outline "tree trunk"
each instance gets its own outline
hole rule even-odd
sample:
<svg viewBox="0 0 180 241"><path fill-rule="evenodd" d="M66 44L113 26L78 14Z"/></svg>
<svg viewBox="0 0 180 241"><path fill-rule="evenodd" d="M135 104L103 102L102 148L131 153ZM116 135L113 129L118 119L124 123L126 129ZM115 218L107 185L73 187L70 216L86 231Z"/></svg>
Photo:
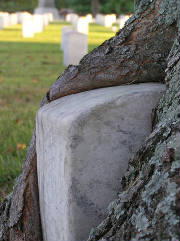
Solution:
<svg viewBox="0 0 180 241"><path fill-rule="evenodd" d="M93 89L103 87L144 82L152 82L163 81L165 77L166 59L172 46L174 39L177 34L176 20L177 16L177 0L166 0L149 0L145 1L141 0L138 5L138 9L128 22L125 27L116 34L116 36L106 41L100 46L84 57L78 66L69 66L55 82L51 87L49 91L42 101L40 107L47 103L63 96ZM22 171L15 183L13 193L7 197L0 207L0 241L43 241L42 236L39 207L36 164L36 138L34 132L22 167Z"/></svg>
<svg viewBox="0 0 180 241"><path fill-rule="evenodd" d="M91 6L93 17L95 17L98 12L99 14L99 0L91 0Z"/></svg>
<svg viewBox="0 0 180 241"><path fill-rule="evenodd" d="M179 144L179 133L180 129L179 120L180 116L179 109L179 99L180 87L179 83L180 67L180 40L176 39L173 47L168 59L168 67L166 70L166 80L168 88L165 94L162 98L154 114L155 119L153 131L142 147L130 161L126 175L121 182L123 190L119 195L118 199L112 202L109 206L108 211L108 215L100 225L92 230L88 241L97 241L103 238L103 240L116 241L120 240L123 241L145 241L180 240L180 232L179 228L180 222L180 186L179 188L180 179L179 175L180 169L180 164L179 159L180 155Z"/></svg>

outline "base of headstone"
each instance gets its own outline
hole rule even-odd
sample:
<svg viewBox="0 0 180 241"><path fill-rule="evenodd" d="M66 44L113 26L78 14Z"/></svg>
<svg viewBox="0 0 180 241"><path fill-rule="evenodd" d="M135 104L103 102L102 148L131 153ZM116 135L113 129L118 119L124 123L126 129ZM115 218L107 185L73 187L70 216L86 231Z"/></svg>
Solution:
<svg viewBox="0 0 180 241"><path fill-rule="evenodd" d="M53 20L59 20L60 18L58 11L56 8L50 8L46 7L48 8L44 7L39 7L34 10L34 14L38 14L51 13L53 14Z"/></svg>

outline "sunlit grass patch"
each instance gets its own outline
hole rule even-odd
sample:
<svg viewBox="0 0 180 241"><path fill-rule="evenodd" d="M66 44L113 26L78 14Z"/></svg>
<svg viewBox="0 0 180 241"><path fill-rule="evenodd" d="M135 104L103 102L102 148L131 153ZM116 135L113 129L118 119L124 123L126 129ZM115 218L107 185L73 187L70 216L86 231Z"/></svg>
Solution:
<svg viewBox="0 0 180 241"><path fill-rule="evenodd" d="M61 27L68 23L58 23L57 22L48 25L42 33L35 34L34 38L22 38L21 33L21 26L19 25L14 26L0 30L0 201L9 192L11 191L14 180L20 171L22 161L25 156L26 148L28 145L33 129L36 111L43 96L48 90L50 86L62 72L65 68L62 63L63 59L63 54L60 50L60 33ZM110 29L94 24L90 24L89 30L88 41L89 51L101 44L105 40L113 36L114 34Z"/></svg>

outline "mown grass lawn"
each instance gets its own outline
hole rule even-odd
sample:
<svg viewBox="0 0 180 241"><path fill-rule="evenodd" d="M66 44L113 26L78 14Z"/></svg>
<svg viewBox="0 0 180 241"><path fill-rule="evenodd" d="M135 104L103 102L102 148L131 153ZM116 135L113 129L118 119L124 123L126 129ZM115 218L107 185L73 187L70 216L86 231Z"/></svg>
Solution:
<svg viewBox="0 0 180 241"><path fill-rule="evenodd" d="M12 190L14 180L19 174L21 167L21 163L25 156L26 149L32 133L35 118L35 114L38 108L41 99L47 91L49 87L63 71L64 67L62 63L63 55L59 48L60 42L60 28L67 23L53 23L48 25L42 33L36 34L34 38L23 39L21 36L21 26L19 25L14 26L0 30L0 202L6 194ZM105 40L113 36L115 34L107 28L93 24L91 24L89 29L88 42L88 46L89 52L100 44Z"/></svg>

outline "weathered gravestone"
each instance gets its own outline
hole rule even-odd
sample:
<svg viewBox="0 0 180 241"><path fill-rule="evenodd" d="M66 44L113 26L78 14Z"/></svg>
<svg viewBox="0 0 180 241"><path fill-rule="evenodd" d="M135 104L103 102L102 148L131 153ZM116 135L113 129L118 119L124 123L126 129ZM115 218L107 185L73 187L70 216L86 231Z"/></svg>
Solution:
<svg viewBox="0 0 180 241"><path fill-rule="evenodd" d="M105 27L111 27L113 23L117 22L116 21L116 15L114 14L102 15L104 14L97 14L96 17L96 23L104 26Z"/></svg>
<svg viewBox="0 0 180 241"><path fill-rule="evenodd" d="M94 20L92 14L88 14L85 16L88 22L88 23L92 23Z"/></svg>
<svg viewBox="0 0 180 241"><path fill-rule="evenodd" d="M2 18L3 23L3 27L9 27L11 24L9 13L3 12L1 12L0 15Z"/></svg>
<svg viewBox="0 0 180 241"><path fill-rule="evenodd" d="M12 13L11 15L10 13L10 19L11 25L16 25L18 22L18 17L16 13Z"/></svg>
<svg viewBox="0 0 180 241"><path fill-rule="evenodd" d="M18 24L22 24L23 18L23 14L26 12L16 12L17 16L17 20Z"/></svg>
<svg viewBox="0 0 180 241"><path fill-rule="evenodd" d="M95 21L97 24L103 25L103 20L104 16L101 14L96 14Z"/></svg>
<svg viewBox="0 0 180 241"><path fill-rule="evenodd" d="M49 23L49 17L47 13L45 13L42 15L43 17L44 26L47 26Z"/></svg>
<svg viewBox="0 0 180 241"><path fill-rule="evenodd" d="M48 21L51 22L53 21L53 14L51 13L46 13L48 17Z"/></svg>
<svg viewBox="0 0 180 241"><path fill-rule="evenodd" d="M53 19L57 20L59 19L59 15L58 11L55 7L55 1L53 0L38 0L38 6L34 11L34 13L39 14L49 13L53 14Z"/></svg>
<svg viewBox="0 0 180 241"><path fill-rule="evenodd" d="M73 31L73 27L69 26L63 26L61 29L60 38L61 40L60 45L60 49L64 50L64 46L66 45L65 42L65 34L69 32L72 32Z"/></svg>
<svg viewBox="0 0 180 241"><path fill-rule="evenodd" d="M4 17L0 16L0 31L3 27L3 18Z"/></svg>
<svg viewBox="0 0 180 241"><path fill-rule="evenodd" d="M122 29L124 27L125 23L130 17L130 15L120 15L117 21L119 24L119 28Z"/></svg>
<svg viewBox="0 0 180 241"><path fill-rule="evenodd" d="M108 14L110 15L105 15L104 22L104 26L107 27L111 27L114 22L115 24L116 20L116 15L114 14Z"/></svg>
<svg viewBox="0 0 180 241"><path fill-rule="evenodd" d="M77 65L84 55L86 55L88 51L87 48L87 35L73 31L74 32L69 32L65 34L64 35L64 55L63 62L65 66L67 66L71 64L73 65Z"/></svg>
<svg viewBox="0 0 180 241"><path fill-rule="evenodd" d="M69 66L58 78L43 98L41 107L63 96L97 88L117 85L158 81L163 83L166 79L167 89L166 94L159 104L158 109L155 113L153 121L153 132L131 161L128 171L122 179L123 192L110 206L108 215L98 227L92 230L89 241L96 241L102 238L122 241L179 240L179 205L180 200L179 191L179 145L174 136L179 133L179 58L179 39L175 37L180 34L177 28L178 7L179 1L175 0L136 0L136 13L127 21L124 28L113 37L105 42L82 59L79 66ZM21 174L16 180L12 194L8 196L0 206L0 241L43 241L39 210L39 201L36 170L36 136L34 132L24 161Z"/></svg>
<svg viewBox="0 0 180 241"><path fill-rule="evenodd" d="M88 30L89 26L87 25L89 25L88 21L86 17L79 17L74 24L74 27L75 31L80 32L78 33L88 34Z"/></svg>
<svg viewBox="0 0 180 241"><path fill-rule="evenodd" d="M34 14L33 17L33 29L34 33L39 33L43 31L44 25L44 20L42 15L38 14Z"/></svg>
<svg viewBox="0 0 180 241"><path fill-rule="evenodd" d="M79 17L78 15L74 13L69 13L71 14L67 14L66 17L66 21L69 22L70 22L74 25L77 20Z"/></svg>
<svg viewBox="0 0 180 241"><path fill-rule="evenodd" d="M37 142L37 163L39 186L41 216L44 239L46 241L83 241L87 239L90 231L93 226L98 224L105 215L105 211L109 202L115 198L119 189L119 183L120 179L124 174L128 165L128 161L141 145L145 139L151 132L151 116L152 110L156 105L165 89L164 85L151 83L128 86L123 86L100 89L64 97L47 105L39 110L37 117L37 126L36 130Z"/></svg>
<svg viewBox="0 0 180 241"><path fill-rule="evenodd" d="M22 37L26 38L30 38L34 37L34 29L33 16L29 14L24 15L26 14L23 15L22 26Z"/></svg>

